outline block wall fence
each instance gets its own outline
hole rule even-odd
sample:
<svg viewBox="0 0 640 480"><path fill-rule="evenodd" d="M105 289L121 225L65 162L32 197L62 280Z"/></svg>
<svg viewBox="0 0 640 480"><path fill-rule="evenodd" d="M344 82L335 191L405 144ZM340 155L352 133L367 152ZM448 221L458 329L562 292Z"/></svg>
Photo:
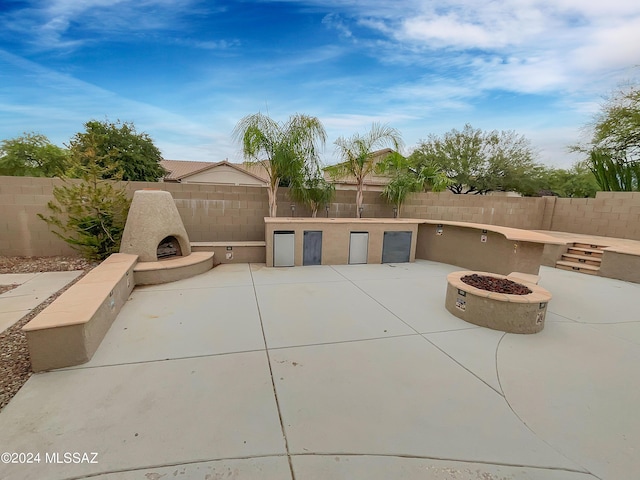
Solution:
<svg viewBox="0 0 640 480"><path fill-rule="evenodd" d="M530 198L423 193L411 196L402 208L402 217L448 220L491 224L526 229L560 231L640 240L640 192L598 192L596 199L571 199L550 197ZM266 188L258 187L143 182L130 182L125 186L130 196L138 189L153 188L168 191L172 194L191 241L264 241L264 217L269 215ZM46 223L38 218L37 213L49 214L46 204L53 199L53 188L64 184L60 179L0 176L0 256L46 256L75 254L74 250L52 233ZM330 206L329 217L356 217L355 191L340 190ZM365 192L363 217L389 218L393 216L392 207L381 198L379 192ZM291 216L292 211L287 189L280 188L278 194L278 216ZM295 216L311 216L307 208L295 203ZM327 216L323 208L317 215Z"/></svg>

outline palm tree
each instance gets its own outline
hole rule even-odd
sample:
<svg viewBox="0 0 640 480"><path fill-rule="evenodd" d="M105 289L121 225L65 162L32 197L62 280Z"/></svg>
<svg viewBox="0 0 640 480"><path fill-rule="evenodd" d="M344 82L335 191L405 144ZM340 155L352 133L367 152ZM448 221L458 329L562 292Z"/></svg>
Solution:
<svg viewBox="0 0 640 480"><path fill-rule="evenodd" d="M315 170L313 173L305 175L298 181L292 183L289 193L294 200L301 202L308 206L311 210L312 214L312 218L316 218L318 209L323 205L330 203L335 193L335 186L326 181L319 170Z"/></svg>
<svg viewBox="0 0 640 480"><path fill-rule="evenodd" d="M363 193L365 177L374 171L375 165L375 152L379 149L389 145L396 150L401 149L402 141L400 133L395 129L386 125L374 123L369 132L364 135L356 134L349 138L339 137L335 142L337 153L342 162L327 168L332 177L336 179L353 176L357 183L356 206L356 217L363 203Z"/></svg>
<svg viewBox="0 0 640 480"><path fill-rule="evenodd" d="M388 202L395 205L397 216L400 217L402 206L409 194L423 191L428 187L435 192L444 191L447 187L453 183L439 167L432 163L423 163L417 166L413 164L411 160L396 152L392 152L383 161L379 162L375 169L377 173L387 174L391 174L393 178L388 183L383 190L382 195Z"/></svg>
<svg viewBox="0 0 640 480"><path fill-rule="evenodd" d="M279 123L265 115L258 113L242 118L235 127L232 135L235 140L241 143L245 161L249 164L261 164L267 173L268 179L267 189L269 200L269 212L271 217L275 217L277 213L277 190L282 180L288 179L293 183L302 176L306 170L319 167L319 152L318 143L324 146L326 139L326 133L319 119L315 117L299 114L292 115L287 122Z"/></svg>
<svg viewBox="0 0 640 480"><path fill-rule="evenodd" d="M611 152L600 149L593 149L590 153L590 168L600 188L604 191L636 191L640 189L640 161L629 161L623 158L614 158Z"/></svg>

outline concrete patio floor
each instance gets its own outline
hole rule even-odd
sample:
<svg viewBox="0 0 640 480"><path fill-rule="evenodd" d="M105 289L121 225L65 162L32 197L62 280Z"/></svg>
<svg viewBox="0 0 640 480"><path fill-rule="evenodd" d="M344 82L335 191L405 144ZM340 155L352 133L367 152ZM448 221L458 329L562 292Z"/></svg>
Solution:
<svg viewBox="0 0 640 480"><path fill-rule="evenodd" d="M640 465L640 285L543 267L541 285L553 293L545 329L537 335L506 334L466 324L444 310L446 275L461 268L422 260L411 264L269 268L255 264L222 265L205 274L170 284L136 288L91 361L79 367L34 375L0 414L0 451L40 453L40 464L0 464L0 479L73 479L78 478L156 480L163 478L234 479L461 479L610 480L637 479ZM94 463L63 463L66 452L97 453Z"/></svg>
<svg viewBox="0 0 640 480"><path fill-rule="evenodd" d="M82 272L78 271L65 271L63 272L44 272L20 274L0 274L0 285L7 285L16 284L18 287L0 295L0 333L5 331L52 295L80 276Z"/></svg>

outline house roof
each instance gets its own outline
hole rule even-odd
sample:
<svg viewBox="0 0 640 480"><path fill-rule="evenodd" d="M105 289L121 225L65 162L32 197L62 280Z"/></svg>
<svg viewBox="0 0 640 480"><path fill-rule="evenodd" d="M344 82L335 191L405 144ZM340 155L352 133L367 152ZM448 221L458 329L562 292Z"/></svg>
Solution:
<svg viewBox="0 0 640 480"><path fill-rule="evenodd" d="M169 173L163 178L167 181L178 181L196 174L224 165L233 168L246 175L248 175L262 182L267 182L266 178L260 174L264 171L257 168L247 168L241 164L235 164L226 160L219 162L206 162L192 161L170 160L162 160L160 163Z"/></svg>
<svg viewBox="0 0 640 480"><path fill-rule="evenodd" d="M168 172L163 179L170 181L178 181L183 178L205 170L217 164L216 162L185 161L179 160L161 160L160 163Z"/></svg>
<svg viewBox="0 0 640 480"><path fill-rule="evenodd" d="M261 163L243 164L230 163L227 159L219 162L183 161L185 160L163 160L159 163L168 171L163 180L168 181L179 182L183 179L223 165L233 168L262 182L268 182L268 175L266 169ZM386 175L378 175L373 172L365 177L365 185L385 186L389 182L390 177ZM341 178L332 178L325 170L324 175L326 180L335 184L356 185L357 183L353 177L349 175ZM372 154L375 158L374 163L378 163L394 150L386 148L377 151Z"/></svg>

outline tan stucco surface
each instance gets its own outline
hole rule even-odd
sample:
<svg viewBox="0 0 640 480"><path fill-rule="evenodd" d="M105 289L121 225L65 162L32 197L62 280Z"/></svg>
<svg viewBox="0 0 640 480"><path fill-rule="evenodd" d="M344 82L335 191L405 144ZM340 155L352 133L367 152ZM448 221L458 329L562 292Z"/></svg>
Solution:
<svg viewBox="0 0 640 480"><path fill-rule="evenodd" d="M23 327L27 339L32 368L34 372L77 365L89 361L135 286L133 271L138 256L126 254L113 254L59 297L32 320Z"/></svg>
<svg viewBox="0 0 640 480"><path fill-rule="evenodd" d="M173 282L201 274L211 269L214 263L214 252L192 252L188 255L175 257L154 262L138 262L134 268L134 277L136 285L152 285Z"/></svg>
<svg viewBox="0 0 640 480"><path fill-rule="evenodd" d="M349 248L351 232L369 232L367 258L367 263L381 263L384 235L384 231L408 231L412 233L410 253L410 261L414 261L417 236L418 221L410 219L385 219L307 218L272 218L266 217L265 222L266 258L266 266L273 266L273 235L276 230L295 231L295 266L303 266L303 251L304 231L322 231L322 265L340 265L349 263Z"/></svg>
<svg viewBox="0 0 640 480"><path fill-rule="evenodd" d="M137 255L140 262L152 262L157 261L157 246L165 237L172 236L178 240L183 257L191 254L191 249L188 236L171 194L160 190L138 190L134 194L121 242L120 252Z"/></svg>

